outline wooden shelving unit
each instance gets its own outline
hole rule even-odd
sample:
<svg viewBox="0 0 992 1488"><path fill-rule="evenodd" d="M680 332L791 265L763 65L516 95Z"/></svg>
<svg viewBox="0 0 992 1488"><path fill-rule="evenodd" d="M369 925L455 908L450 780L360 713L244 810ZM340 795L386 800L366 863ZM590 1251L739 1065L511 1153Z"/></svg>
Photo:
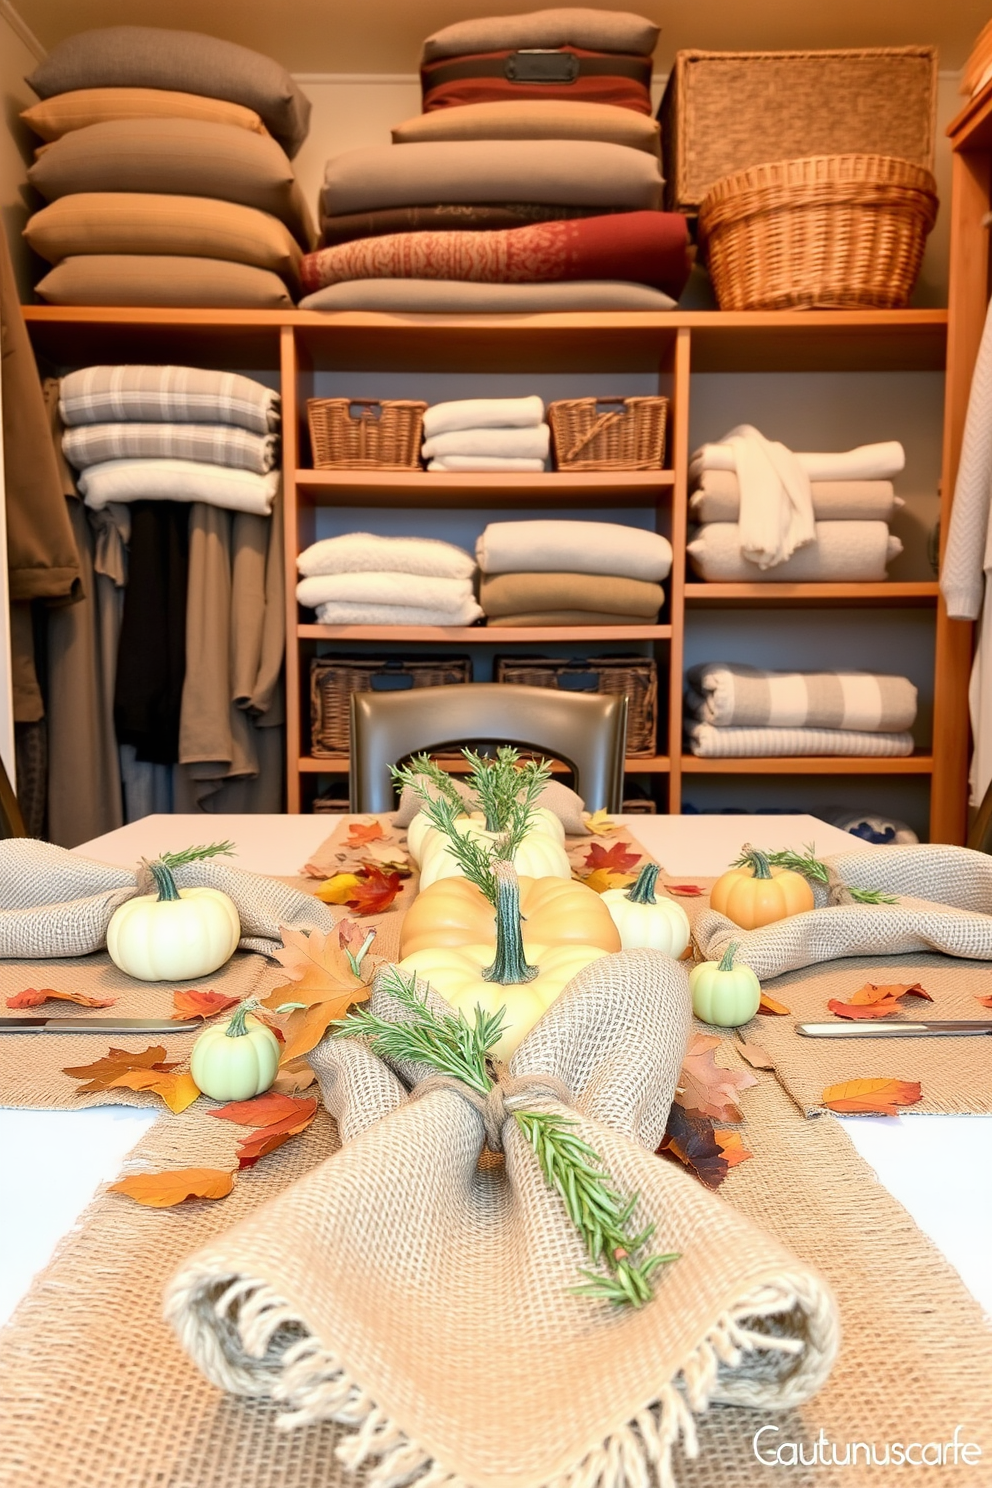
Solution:
<svg viewBox="0 0 992 1488"><path fill-rule="evenodd" d="M966 741L966 646L951 636L933 582L862 584L703 584L685 579L690 372L943 370L947 353L947 314L942 311L731 313L708 312L555 314L505 317L394 316L369 312L191 311L31 308L24 311L39 355L58 367L105 360L174 360L274 374L282 391L287 601L287 802L289 811L308 809L320 776L346 774L347 756L309 757L309 659L323 650L373 643L397 655L405 647L601 647L630 641L654 646L665 720L656 756L627 760L628 773L667 777L667 810L680 811L684 776L933 776L931 834L937 840L961 840L963 832L962 733ZM296 554L315 537L318 510L337 507L406 510L601 510L641 507L672 542L675 558L660 625L505 628L320 626L301 613L295 603ZM934 748L897 760L823 757L709 760L682 753L682 679L686 618L706 608L770 609L860 607L934 608L939 629ZM310 467L304 405L321 373L469 373L480 369L526 376L538 372L590 374L590 391L596 391L595 374L648 372L671 401L668 470L653 472L516 475L313 471ZM968 360L958 348L956 366ZM949 487L945 460L945 511Z"/></svg>

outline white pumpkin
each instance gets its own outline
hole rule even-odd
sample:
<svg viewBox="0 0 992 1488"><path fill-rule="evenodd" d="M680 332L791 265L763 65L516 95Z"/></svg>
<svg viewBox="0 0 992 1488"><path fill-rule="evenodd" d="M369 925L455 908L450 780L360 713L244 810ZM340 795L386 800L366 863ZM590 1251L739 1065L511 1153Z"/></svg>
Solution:
<svg viewBox="0 0 992 1488"><path fill-rule="evenodd" d="M184 981L208 975L226 963L236 950L242 932L235 903L224 892L207 887L177 889L169 867L161 863L149 864L158 886L158 894L140 895L125 902L114 912L107 930L107 950L114 963L129 976L146 981Z"/></svg>
<svg viewBox="0 0 992 1488"><path fill-rule="evenodd" d="M212 1025L205 1029L194 1045L190 1062L190 1073L199 1090L215 1100L228 1101L250 1100L268 1090L274 1081L279 1066L280 1046L273 1032L263 1023L247 1015L250 1009L259 1005L252 998L237 1007L229 1023Z"/></svg>
<svg viewBox="0 0 992 1488"><path fill-rule="evenodd" d="M636 882L627 889L620 888L607 890L601 896L620 934L622 949L645 948L656 949L676 958L680 957L688 946L691 935L690 922L682 906L665 897L656 898L655 885L659 870L656 864L646 864L641 870Z"/></svg>

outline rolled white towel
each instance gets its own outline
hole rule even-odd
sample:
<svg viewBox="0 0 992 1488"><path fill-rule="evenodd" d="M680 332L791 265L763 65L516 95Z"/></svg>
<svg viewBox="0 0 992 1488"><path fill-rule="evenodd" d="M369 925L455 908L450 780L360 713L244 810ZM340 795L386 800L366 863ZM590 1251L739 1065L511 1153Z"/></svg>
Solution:
<svg viewBox="0 0 992 1488"><path fill-rule="evenodd" d="M685 735L692 755L708 758L721 758L829 755L875 757L895 757L912 755L914 748L913 735L908 732L874 732L794 727L720 727L690 718L685 725Z"/></svg>
<svg viewBox="0 0 992 1488"><path fill-rule="evenodd" d="M201 502L221 508L268 516L280 485L280 474L276 471L263 475L219 465L173 459L129 459L109 461L89 467L78 476L78 486L88 507L98 509L115 502L125 503L141 500L169 500L183 502Z"/></svg>
<svg viewBox="0 0 992 1488"><path fill-rule="evenodd" d="M368 605L417 606L441 612L459 612L467 601L472 599L472 582L468 579L439 578L387 572L366 572L311 576L298 582L296 593L300 604L313 607L326 603L350 603Z"/></svg>
<svg viewBox="0 0 992 1488"><path fill-rule="evenodd" d="M886 565L902 552L903 546L899 539L891 535L885 523L873 521L833 521L815 524L815 541L781 564L769 569L762 569L744 557L741 551L739 526L732 523L711 523L698 528L686 548L694 571L707 582L876 582L886 579Z"/></svg>
<svg viewBox="0 0 992 1488"><path fill-rule="evenodd" d="M318 623L333 625L461 626L473 625L484 614L475 599L467 599L457 611L438 610L419 606L384 605L341 602L328 602L315 607Z"/></svg>
<svg viewBox="0 0 992 1488"><path fill-rule="evenodd" d="M794 452L795 457L811 481L886 480L900 474L906 464L903 445L895 440L857 447L843 452ZM690 457L689 472L691 481L696 482L704 470L737 470L733 449L721 442L701 445Z"/></svg>
<svg viewBox="0 0 992 1488"><path fill-rule="evenodd" d="M422 454L427 459L457 456L471 456L546 459L550 449L550 429L546 423L519 428L508 427L456 430L432 436L423 443Z"/></svg>
<svg viewBox="0 0 992 1488"><path fill-rule="evenodd" d="M363 532L356 532L318 541L304 550L297 559L298 572L304 576L358 572L389 572L455 579L470 579L476 571L475 560L463 549L441 540L412 537L385 537Z"/></svg>
<svg viewBox="0 0 992 1488"><path fill-rule="evenodd" d="M476 556L483 574L521 572L565 572L616 576L659 582L668 576L672 561L672 548L665 536L643 529L605 522L538 519L490 523L476 543Z"/></svg>
<svg viewBox="0 0 992 1488"><path fill-rule="evenodd" d="M423 425L425 438L457 430L508 427L516 428L540 425L544 419L544 403L540 397L535 395L519 398L486 398L450 401L433 405L426 410Z"/></svg>
<svg viewBox="0 0 992 1488"><path fill-rule="evenodd" d="M477 455L451 455L430 461L428 471L484 471L527 472L536 473L544 470L544 460L536 458L519 458Z"/></svg>

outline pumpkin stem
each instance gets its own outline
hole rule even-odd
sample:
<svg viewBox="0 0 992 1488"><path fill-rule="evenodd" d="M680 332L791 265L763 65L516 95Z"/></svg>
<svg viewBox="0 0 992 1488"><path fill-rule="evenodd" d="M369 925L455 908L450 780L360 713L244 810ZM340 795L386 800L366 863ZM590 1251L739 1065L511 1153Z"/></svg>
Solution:
<svg viewBox="0 0 992 1488"><path fill-rule="evenodd" d="M636 880L629 888L625 896L630 902L646 905L653 905L657 903L656 888L656 882L660 869L658 864L648 863L642 867Z"/></svg>
<svg viewBox="0 0 992 1488"><path fill-rule="evenodd" d="M727 947L718 966L718 970L722 972L727 972L734 969L734 958L737 948L738 943L732 942Z"/></svg>
<svg viewBox="0 0 992 1488"><path fill-rule="evenodd" d="M154 880L158 893L158 901L177 901L181 897L171 869L164 861L158 860L150 862L143 860Z"/></svg>
<svg viewBox="0 0 992 1488"><path fill-rule="evenodd" d="M255 998L248 998L241 1002L235 1010L225 1031L225 1035L230 1038L241 1037L247 1035L246 1020L247 1015L260 1007L259 1001Z"/></svg>
<svg viewBox="0 0 992 1488"><path fill-rule="evenodd" d="M519 985L533 980L538 974L538 968L528 965L525 958L522 936L518 876L510 861L497 859L492 865L496 884L496 955L493 964L482 972L484 980L505 985Z"/></svg>
<svg viewBox="0 0 992 1488"><path fill-rule="evenodd" d="M770 880L773 876L768 853L753 847L749 844L745 844L735 866L745 866L751 868L753 878L759 880Z"/></svg>

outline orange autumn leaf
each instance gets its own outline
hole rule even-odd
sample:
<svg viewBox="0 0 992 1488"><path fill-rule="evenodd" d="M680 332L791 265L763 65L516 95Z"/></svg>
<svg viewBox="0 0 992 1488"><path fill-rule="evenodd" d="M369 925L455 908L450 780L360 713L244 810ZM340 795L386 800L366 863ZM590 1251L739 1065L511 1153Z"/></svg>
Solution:
<svg viewBox="0 0 992 1488"><path fill-rule="evenodd" d="M311 1004L325 999L359 992L364 984L351 968L347 952L333 931L329 936L316 929L309 933L284 926L280 928L283 945L271 954L283 967L291 985L283 984L261 1000L263 1006L275 1012L283 1003L291 1001Z"/></svg>
<svg viewBox="0 0 992 1488"><path fill-rule="evenodd" d="M737 1122L743 1119L736 1102L739 1092L757 1083L756 1078L745 1071L734 1071L718 1066L715 1061L715 1051L722 1041L718 1036L697 1034L690 1041L676 1088L675 1101L686 1110L728 1121Z"/></svg>
<svg viewBox="0 0 992 1488"><path fill-rule="evenodd" d="M289 1096L271 1090L250 1100L229 1103L208 1113L213 1117L242 1125L258 1128L270 1127L294 1115L299 1115L313 1103L296 1100Z"/></svg>
<svg viewBox="0 0 992 1488"><path fill-rule="evenodd" d="M367 1000L370 990L362 984L356 992L341 997L319 1001L304 1009L293 1011L287 1020L284 1031L285 1045L280 1062L280 1068L291 1065L315 1048L320 1042L331 1025L344 1017L352 1002Z"/></svg>
<svg viewBox="0 0 992 1488"><path fill-rule="evenodd" d="M180 1061L165 1062L165 1046L157 1045L140 1052L129 1051L111 1047L106 1055L86 1065L64 1068L62 1072L74 1078L87 1081L79 1093L99 1092L110 1087L115 1079L127 1072L139 1070L153 1070L161 1073L170 1072L178 1068Z"/></svg>
<svg viewBox="0 0 992 1488"><path fill-rule="evenodd" d="M317 1099L293 1102L297 1110L280 1120L258 1129L250 1136L239 1140L239 1169L254 1166L261 1157L275 1150L294 1136L305 1130L314 1120L317 1108Z"/></svg>
<svg viewBox="0 0 992 1488"><path fill-rule="evenodd" d="M870 1005L888 999L900 999L906 997L913 997L933 1001L932 996L924 990L920 984L918 982L911 984L888 984L880 985L867 983L850 997L849 1005Z"/></svg>
<svg viewBox="0 0 992 1488"><path fill-rule="evenodd" d="M213 1016L227 1011L236 1006L240 999L213 991L190 990L174 990L173 995L174 1009L173 1020L182 1021L198 1017L205 1020Z"/></svg>
<svg viewBox="0 0 992 1488"><path fill-rule="evenodd" d="M872 1003L859 1005L842 1003L836 999L828 1000L827 1010L839 1017L851 1020L869 1020L887 1017L902 1010L902 1004L894 998L885 998Z"/></svg>
<svg viewBox="0 0 992 1488"><path fill-rule="evenodd" d="M897 1107L913 1105L921 1099L921 1086L919 1082L902 1081L897 1079L876 1078L849 1081L829 1086L821 1094L821 1104L834 1111L844 1113L897 1115Z"/></svg>
<svg viewBox="0 0 992 1488"><path fill-rule="evenodd" d="M25 1009L39 1006L48 1000L65 1001L85 1008L100 1009L113 1006L117 998L96 998L80 993L68 992L47 988L37 989L29 988L6 999L6 1006L10 1009Z"/></svg>
<svg viewBox="0 0 992 1488"><path fill-rule="evenodd" d="M981 996L976 998L981 1005L988 1008L992 1008L992 996Z"/></svg>
<svg viewBox="0 0 992 1488"><path fill-rule="evenodd" d="M735 1131L716 1128L713 1133L722 1155L730 1168L752 1157L752 1153L744 1147L739 1133Z"/></svg>
<svg viewBox="0 0 992 1488"><path fill-rule="evenodd" d="M385 872L373 863L363 868L358 882L345 902L347 906L360 915L366 915L382 912L391 905L401 888L401 875L396 872Z"/></svg>
<svg viewBox="0 0 992 1488"><path fill-rule="evenodd" d="M790 1015L791 1011L788 1007L772 998L762 991L758 1009L758 1013L780 1016L786 1015Z"/></svg>
<svg viewBox="0 0 992 1488"><path fill-rule="evenodd" d="M137 1091L147 1090L159 1096L174 1114L179 1114L199 1098L200 1092L188 1070L180 1074L144 1069L138 1069L124 1072L108 1082L104 1088L127 1088Z"/></svg>
<svg viewBox="0 0 992 1488"><path fill-rule="evenodd" d="M385 834L382 825L377 819L370 823L351 822L345 844L349 847L358 847L384 838Z"/></svg>
<svg viewBox="0 0 992 1488"><path fill-rule="evenodd" d="M233 1190L234 1172L211 1168L186 1168L153 1173L149 1172L130 1174L110 1186L109 1191L121 1193L144 1205L155 1207L171 1207L193 1198L216 1200L225 1197Z"/></svg>
<svg viewBox="0 0 992 1488"><path fill-rule="evenodd" d="M603 870L627 873L641 861L641 854L630 850L627 844L621 841L614 844L608 849L598 842L591 844L585 858L585 866L592 871Z"/></svg>
<svg viewBox="0 0 992 1488"><path fill-rule="evenodd" d="M632 873L625 873L599 868L579 880L600 895L610 889L625 887L636 881L637 875Z"/></svg>

